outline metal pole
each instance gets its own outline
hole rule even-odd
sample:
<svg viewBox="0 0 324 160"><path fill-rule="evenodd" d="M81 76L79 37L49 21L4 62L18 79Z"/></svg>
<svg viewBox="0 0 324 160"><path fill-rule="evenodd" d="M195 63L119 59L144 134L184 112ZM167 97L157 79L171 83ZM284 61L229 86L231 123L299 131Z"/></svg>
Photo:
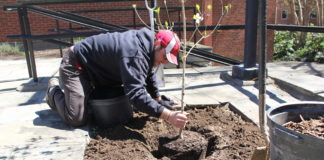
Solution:
<svg viewBox="0 0 324 160"><path fill-rule="evenodd" d="M164 76L164 72L163 70L164 66L165 65L161 64L156 68L155 72L157 76L156 75L158 86L162 87L165 86ZM154 12L153 12L156 7L156 0L152 1L151 7L148 6L148 0L145 0L145 4L147 9L149 10L149 13L151 29L154 33Z"/></svg>
<svg viewBox="0 0 324 160"><path fill-rule="evenodd" d="M23 43L25 54L26 61L28 70L29 78L33 77L32 76L31 66L30 61L29 48L28 50L27 40L25 39L23 39ZM21 34L25 36L26 35L25 24L24 19L23 17L25 16L22 8L18 8L18 13L20 26L21 32Z"/></svg>
<svg viewBox="0 0 324 160"><path fill-rule="evenodd" d="M60 21L56 20L56 25L57 33L60 34L60 27L59 22ZM60 57L63 57L63 53L61 45L59 45L60 55Z"/></svg>
<svg viewBox="0 0 324 160"><path fill-rule="evenodd" d="M70 43L73 44L74 44L74 40L72 35L70 38ZM74 32L72 30L72 23L69 23L69 26L70 32Z"/></svg>
<svg viewBox="0 0 324 160"><path fill-rule="evenodd" d="M258 10L258 1L256 0L246 0L246 17L245 21L246 25L245 30L244 54L244 60L243 65L233 66L232 69L232 76L239 79L244 80L251 80L257 77L258 75L258 69L256 66L256 48L257 30Z"/></svg>
<svg viewBox="0 0 324 160"><path fill-rule="evenodd" d="M195 31L194 38L194 44L197 42L197 38L196 33ZM194 16L196 13L196 8L193 8ZM192 21L195 23L195 20Z"/></svg>
<svg viewBox="0 0 324 160"><path fill-rule="evenodd" d="M29 56L32 71L32 75L34 82L38 82L36 67L35 58L34 53L32 40L28 39L27 38L27 43L29 51L30 57ZM29 22L27 9L24 7L23 6L23 11L24 15L23 17L24 19L26 35L29 36L31 35L30 24Z"/></svg>
<svg viewBox="0 0 324 160"><path fill-rule="evenodd" d="M261 130L262 134L266 135L264 126L265 124L265 115L264 117L266 104L265 99L265 94L266 90L265 86L266 76L266 59L267 51L266 38L267 40L266 31L267 30L266 25L267 21L266 20L266 0L260 0L260 5L259 9L260 13L259 20L258 34L260 39L259 42L259 69L259 118L259 123Z"/></svg>
<svg viewBox="0 0 324 160"><path fill-rule="evenodd" d="M256 65L256 47L257 31L257 27L258 7L258 1L254 0L247 0L246 3L246 20L245 37L244 56L244 68L248 68L255 67Z"/></svg>
<svg viewBox="0 0 324 160"><path fill-rule="evenodd" d="M146 7L149 11L150 22L151 30L154 31L154 10L156 7L156 0L154 0L154 3L153 0L150 8L148 5L148 0L145 0L145 3Z"/></svg>

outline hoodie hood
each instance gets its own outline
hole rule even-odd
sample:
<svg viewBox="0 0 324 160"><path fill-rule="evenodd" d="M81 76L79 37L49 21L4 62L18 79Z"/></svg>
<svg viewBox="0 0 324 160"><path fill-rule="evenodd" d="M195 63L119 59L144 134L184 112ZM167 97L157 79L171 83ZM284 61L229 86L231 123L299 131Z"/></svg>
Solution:
<svg viewBox="0 0 324 160"><path fill-rule="evenodd" d="M138 31L137 36L139 40L139 44L142 50L149 55L150 58L154 58L154 41L155 33L152 31L146 28L144 28L139 30ZM152 61L153 63L153 59L151 59Z"/></svg>

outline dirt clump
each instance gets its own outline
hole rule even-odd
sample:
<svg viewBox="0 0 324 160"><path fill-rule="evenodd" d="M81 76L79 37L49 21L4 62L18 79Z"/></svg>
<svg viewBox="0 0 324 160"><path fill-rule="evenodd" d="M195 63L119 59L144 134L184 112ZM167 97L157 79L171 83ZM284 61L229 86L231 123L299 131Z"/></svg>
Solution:
<svg viewBox="0 0 324 160"><path fill-rule="evenodd" d="M294 131L304 134L310 135L321 138L324 138L324 115L313 119L311 119L305 120L300 114L301 121L299 122L295 122L291 121L284 124L283 126Z"/></svg>
<svg viewBox="0 0 324 160"><path fill-rule="evenodd" d="M183 146L191 147L191 143L198 143L191 140L195 140L194 134L198 142L206 139L207 145L205 152L206 159L214 160L233 159L239 159L246 160L250 159L256 147L264 146L265 142L257 126L250 122L244 121L240 116L231 111L229 107L219 106L210 106L199 109L191 109L186 111L190 113L188 122L184 131L184 138L192 141ZM166 137L177 137L180 131L169 124L156 118L151 117L146 114L138 112L135 112L133 120L126 125L103 129L104 128L93 127L90 134L92 138L85 151L84 159L86 160L117 159L115 160L130 159L138 160L147 159L159 159L163 160L178 159L184 159L175 157L171 152L167 153L161 152L162 139ZM189 132L195 132L193 134Z"/></svg>
<svg viewBox="0 0 324 160"><path fill-rule="evenodd" d="M173 159L198 160L199 159L205 158L206 154L208 141L200 134L196 132L190 131L182 131L181 135L183 136L180 139L179 133L169 134L164 135L160 136L159 141L159 147L158 154L163 155Z"/></svg>

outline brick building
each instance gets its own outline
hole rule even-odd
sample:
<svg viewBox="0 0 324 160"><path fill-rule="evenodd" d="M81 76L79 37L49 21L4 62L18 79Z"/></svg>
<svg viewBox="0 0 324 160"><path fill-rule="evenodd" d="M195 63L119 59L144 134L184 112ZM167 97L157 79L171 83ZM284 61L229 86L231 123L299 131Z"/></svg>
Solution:
<svg viewBox="0 0 324 160"><path fill-rule="evenodd" d="M87 12L84 10L91 10L116 9L118 8L131 9L133 4L136 4L137 8L145 8L144 0L140 1L129 1L105 2L89 3L67 4L62 4L40 5L40 7L52 10L72 11L83 10L84 12L78 14L111 24L118 25L129 25L134 24L134 19L133 10L102 12ZM202 43L213 47L213 52L232 58L239 60L242 60L244 55L244 29L239 30L224 30L218 31L208 38L203 41ZM0 12L0 26L1 30L0 35L0 42L17 41L6 37L8 35L15 35L20 34L20 28L17 13L14 11L11 12L5 11L1 7ZM231 4L232 6L227 15L222 20L220 24L225 25L245 25L245 17L246 1L238 0L223 0L224 4ZM28 12L32 33L33 34L50 34L49 29L53 29L56 28L56 20L36 13ZM196 3L200 4L201 9L206 9L208 5L212 5L213 9L204 20L202 25L215 25L218 21L221 14L221 1L209 0L186 0L186 6L195 8ZM269 24L275 24L275 0L268 0L267 20ZM181 12L169 9L169 16L172 22L177 22L182 21L179 16ZM268 33L268 52L270 56L273 51L273 31L269 30ZM149 21L148 10L139 10L139 14L144 21L148 23ZM170 0L166 2L168 7L180 7L181 5L179 0L173 1ZM186 13L188 22L195 22L192 18L194 13L194 9L188 9ZM60 28L70 28L69 23L59 20ZM166 11L161 9L161 14L162 24L167 18ZM1 6L4 4L16 3L16 0L2 0L0 3ZM157 0L158 4L157 7L164 7L163 0ZM142 24L141 20L135 15L135 24ZM81 27L75 24L72 24L72 28ZM187 37L191 37L191 33L189 32ZM182 37L183 33L177 33Z"/></svg>
<svg viewBox="0 0 324 160"><path fill-rule="evenodd" d="M276 0L275 13L275 24L286 24L297 25L296 21L295 20L296 17L295 17L291 8L285 0ZM315 25L316 26L320 26L319 22L318 22L320 18L324 18L322 17L315 12L317 12L315 4L308 2L308 7L304 7L304 12L307 10L308 13L304 13L305 15L303 16L304 20L308 19L310 24L311 23ZM297 14L299 12L297 7L296 6L297 10ZM306 24L302 24L305 25L307 25L308 21ZM322 14L324 13L320 13L318 14ZM307 16L307 17L305 16L306 14Z"/></svg>

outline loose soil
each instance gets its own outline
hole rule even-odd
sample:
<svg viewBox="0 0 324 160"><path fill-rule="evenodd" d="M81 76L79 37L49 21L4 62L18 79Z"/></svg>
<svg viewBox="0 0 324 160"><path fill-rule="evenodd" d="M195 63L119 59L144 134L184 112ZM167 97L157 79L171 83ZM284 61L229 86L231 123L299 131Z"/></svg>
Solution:
<svg viewBox="0 0 324 160"><path fill-rule="evenodd" d="M175 141L173 144L183 149L186 147L196 147L204 143L197 143L206 140L207 144L207 148L205 151L206 159L210 160L239 159L245 160L250 159L256 147L265 146L265 142L257 126L250 122L244 121L241 116L232 112L228 106L209 106L200 109L196 108L188 110L189 116L189 120L183 133L186 142L182 142L177 136L179 135L179 130L174 128L169 124L165 122L149 116L143 113L135 112L133 120L126 125L122 125L112 128L102 129L104 128L93 127L91 131L91 138L90 142L86 148L84 158L86 160L95 160L114 159L118 160L129 159L140 160L144 159L148 160L155 159L167 160L172 159L183 159L183 157L175 157L170 150L168 153L162 151L166 149L161 148L166 142Z"/></svg>
<svg viewBox="0 0 324 160"><path fill-rule="evenodd" d="M320 138L324 138L324 115L317 118L306 120L301 116L300 115L301 121L299 122L293 122L291 121L284 124L283 126L294 131L304 134L315 136Z"/></svg>

